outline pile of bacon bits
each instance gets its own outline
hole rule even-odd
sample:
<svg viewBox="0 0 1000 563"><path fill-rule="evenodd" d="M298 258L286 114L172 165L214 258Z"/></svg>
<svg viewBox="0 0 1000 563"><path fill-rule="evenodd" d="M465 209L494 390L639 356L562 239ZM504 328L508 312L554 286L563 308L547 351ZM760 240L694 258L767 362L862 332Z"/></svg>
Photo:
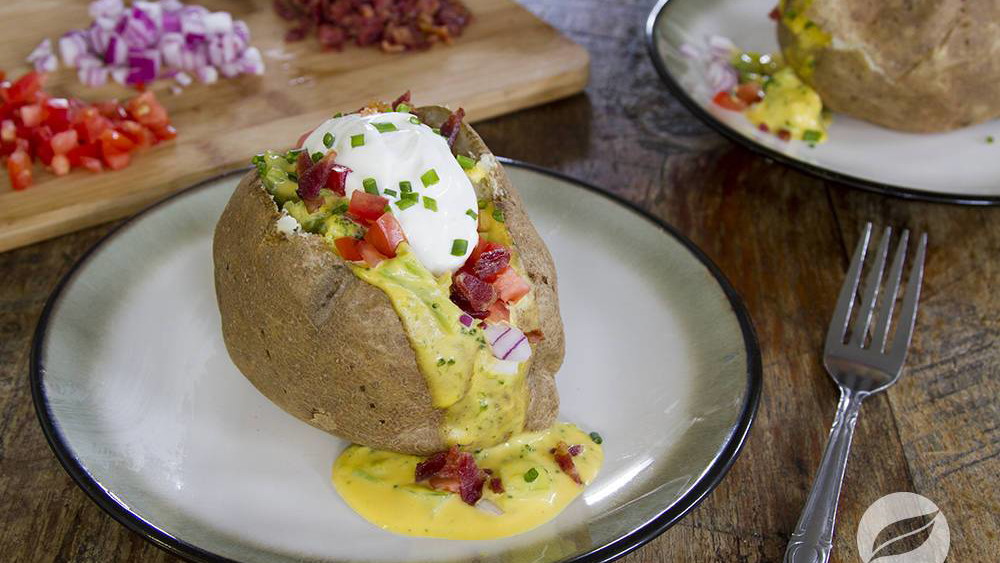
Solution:
<svg viewBox="0 0 1000 563"><path fill-rule="evenodd" d="M427 49L437 42L449 43L461 34L473 17L468 9L460 0L274 0L274 8L279 16L297 24L286 33L286 41L300 41L314 31L323 48L341 50L346 42L353 40L357 46L377 45L385 52L398 52Z"/></svg>
<svg viewBox="0 0 1000 563"><path fill-rule="evenodd" d="M460 450L458 446L453 446L448 450L437 453L417 464L415 471L415 482L425 483L432 489L459 494L464 503L475 506L482 497L484 486L488 486L490 490L497 494L505 493L505 489L500 477L494 475L490 469L482 469L478 467L472 454ZM572 458L583 452L583 445L570 446L561 441L550 452L563 472L576 483L582 486L583 482Z"/></svg>
<svg viewBox="0 0 1000 563"><path fill-rule="evenodd" d="M37 159L57 176L67 175L72 168L82 168L99 173L106 168L116 170L129 166L132 152L175 138L177 134L170 122L166 111L151 92L145 92L124 103L114 100L92 104L73 98L53 97L43 90L46 75L31 71L12 83L5 80L5 74L0 70L0 158L6 158L6 165L13 189L24 190L33 184L33 163Z"/></svg>

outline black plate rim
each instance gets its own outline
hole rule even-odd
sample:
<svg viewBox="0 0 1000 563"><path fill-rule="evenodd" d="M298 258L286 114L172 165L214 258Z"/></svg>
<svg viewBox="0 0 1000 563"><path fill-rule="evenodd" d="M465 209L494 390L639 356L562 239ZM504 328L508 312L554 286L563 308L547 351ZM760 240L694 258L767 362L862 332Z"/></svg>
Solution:
<svg viewBox="0 0 1000 563"><path fill-rule="evenodd" d="M754 141L717 119L692 98L668 70L656 46L656 30L661 19L667 16L668 5L681 0L659 0L648 16L645 29L645 36L648 54L658 74L672 95L693 114L717 132L732 141L755 153L824 180L835 182L866 191L907 200L960 205L983 206L1000 205L1000 196L987 196L975 194L953 194L912 188L904 186L880 182L835 171L796 159Z"/></svg>
<svg viewBox="0 0 1000 563"><path fill-rule="evenodd" d="M717 486L741 453L756 415L763 384L761 352L754 327L742 299L718 267L692 242L660 219L628 201L588 183L549 169L516 160L498 157L505 166L513 166L556 178L600 195L638 214L677 240L708 269L723 290L740 325L747 355L747 381L740 413L725 441L708 467L687 492L645 525L607 544L566 560L562 563L603 563L612 561L644 545L661 534L696 507ZM117 235L121 234L150 212L177 198L188 195L222 179L244 173L247 168L219 174L184 189L144 209L110 231L87 250L58 283L44 306L36 328L30 356L29 381L34 407L44 435L59 462L77 485L103 510L116 521L165 551L190 561L202 563L218 563L235 561L191 544L156 527L118 501L98 483L77 458L57 427L48 405L44 390L45 368L42 357L50 321L60 298L79 272L96 252Z"/></svg>

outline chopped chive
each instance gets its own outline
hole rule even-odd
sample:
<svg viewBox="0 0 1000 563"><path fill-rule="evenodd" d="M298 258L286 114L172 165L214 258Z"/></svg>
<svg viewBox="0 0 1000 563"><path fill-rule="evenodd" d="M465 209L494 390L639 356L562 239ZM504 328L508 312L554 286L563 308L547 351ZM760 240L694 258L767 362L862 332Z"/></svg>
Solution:
<svg viewBox="0 0 1000 563"><path fill-rule="evenodd" d="M418 202L414 199L408 198L401 198L395 203L400 210L404 210L416 204Z"/></svg>
<svg viewBox="0 0 1000 563"><path fill-rule="evenodd" d="M591 432L589 435L593 442L598 445L602 444L603 440L602 436L597 432Z"/></svg>
<svg viewBox="0 0 1000 563"><path fill-rule="evenodd" d="M322 159L324 157L323 153L319 152L314 152L311 156L312 161L315 163Z"/></svg>
<svg viewBox="0 0 1000 563"><path fill-rule="evenodd" d="M425 188L435 184L439 182L439 178L437 174L435 169L431 168L424 173L421 177L421 180Z"/></svg>
<svg viewBox="0 0 1000 563"><path fill-rule="evenodd" d="M288 180L293 182L298 183L298 177L296 173L292 172L288 172L287 174Z"/></svg>
<svg viewBox="0 0 1000 563"><path fill-rule="evenodd" d="M407 113L411 110L411 107L407 104L402 102L396 106L395 110L396 112Z"/></svg>
<svg viewBox="0 0 1000 563"><path fill-rule="evenodd" d="M455 239L452 246L451 251L452 256L464 256L468 248L468 241L465 239Z"/></svg>
<svg viewBox="0 0 1000 563"><path fill-rule="evenodd" d="M476 164L475 160L467 156L463 155L457 155L457 160L462 168L468 170L473 168Z"/></svg>
<svg viewBox="0 0 1000 563"><path fill-rule="evenodd" d="M333 146L335 139L334 135L328 131L323 138L323 143L325 147L329 149Z"/></svg>
<svg viewBox="0 0 1000 563"><path fill-rule="evenodd" d="M530 483L534 481L538 478L539 474L536 468L533 467L524 473L523 477L526 482Z"/></svg>
<svg viewBox="0 0 1000 563"><path fill-rule="evenodd" d="M384 191L383 189L383 194L395 197L398 196L398 192L394 190L390 189L385 189Z"/></svg>
<svg viewBox="0 0 1000 563"><path fill-rule="evenodd" d="M470 209L466 210L466 214L470 216L473 220L477 220L478 219L478 215L474 210Z"/></svg>
<svg viewBox="0 0 1000 563"><path fill-rule="evenodd" d="M442 129L434 127L436 128L432 128L432 131L437 134L439 135L441 134L441 130Z"/></svg>
<svg viewBox="0 0 1000 563"><path fill-rule="evenodd" d="M298 156L304 149L293 149L288 152L285 158L288 163L294 164L296 161Z"/></svg>
<svg viewBox="0 0 1000 563"><path fill-rule="evenodd" d="M418 116L412 116L409 118L409 122L416 125L422 124Z"/></svg>
<svg viewBox="0 0 1000 563"><path fill-rule="evenodd" d="M804 131L802 138L803 141L809 142L813 142L818 141L823 136L821 131L809 129L809 130Z"/></svg>
<svg viewBox="0 0 1000 563"><path fill-rule="evenodd" d="M501 223L505 223L505 218L502 210L498 208L495 208L492 214L493 219Z"/></svg>
<svg viewBox="0 0 1000 563"><path fill-rule="evenodd" d="M410 182L408 181L400 181L399 184L400 191L405 194L405 193L409 193L412 192L412 186Z"/></svg>
<svg viewBox="0 0 1000 563"><path fill-rule="evenodd" d="M351 136L351 144L352 148L364 146L365 142L365 138L364 134L359 134Z"/></svg>
<svg viewBox="0 0 1000 563"><path fill-rule="evenodd" d="M486 200L478 200L477 204L479 209L484 209L488 206L488 201Z"/></svg>
<svg viewBox="0 0 1000 563"><path fill-rule="evenodd" d="M349 207L348 203L342 202L330 211L333 214L342 214L346 213Z"/></svg>
<svg viewBox="0 0 1000 563"><path fill-rule="evenodd" d="M438 211L436 199L425 196L423 198L423 203L425 208L434 211Z"/></svg>
<svg viewBox="0 0 1000 563"><path fill-rule="evenodd" d="M378 189L376 180L370 177L363 179L362 185L363 184L364 191L371 194L378 195Z"/></svg>
<svg viewBox="0 0 1000 563"><path fill-rule="evenodd" d="M420 197L418 193L412 192L405 192L401 194L400 199L411 200L415 202L419 201Z"/></svg>
<svg viewBox="0 0 1000 563"><path fill-rule="evenodd" d="M995 140L993 136L987 136L986 139L986 143L990 144L994 143Z"/></svg>
<svg viewBox="0 0 1000 563"><path fill-rule="evenodd" d="M397 131L397 127L392 123L372 123L373 127L381 133L385 133L395 131Z"/></svg>
<svg viewBox="0 0 1000 563"><path fill-rule="evenodd" d="M337 112L339 113L334 114L333 118L339 118L343 116L344 114L341 112Z"/></svg>

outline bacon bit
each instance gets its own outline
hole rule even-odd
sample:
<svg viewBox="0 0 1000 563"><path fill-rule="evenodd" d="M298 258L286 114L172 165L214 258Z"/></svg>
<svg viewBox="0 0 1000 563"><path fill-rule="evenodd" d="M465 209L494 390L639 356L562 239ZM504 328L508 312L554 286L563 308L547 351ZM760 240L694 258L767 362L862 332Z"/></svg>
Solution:
<svg viewBox="0 0 1000 563"><path fill-rule="evenodd" d="M489 307L497 298L497 293L493 286L464 271L459 271L454 277L451 289L451 298L458 306L475 318L485 318L488 314Z"/></svg>
<svg viewBox="0 0 1000 563"><path fill-rule="evenodd" d="M487 474L477 467L474 457L470 453L460 451L458 446L452 446L449 450L435 454L424 461L417 464L415 472L415 479L417 483L425 481L435 490L442 490L459 494L464 502L474 506L482 496L482 490L487 478Z"/></svg>
<svg viewBox="0 0 1000 563"><path fill-rule="evenodd" d="M788 130L782 129L778 131L777 135L779 139L783 141L787 141L791 139L791 134Z"/></svg>
<svg viewBox="0 0 1000 563"><path fill-rule="evenodd" d="M761 123L758 125L758 129L763 132L769 132L769 128L765 123Z"/></svg>
<svg viewBox="0 0 1000 563"><path fill-rule="evenodd" d="M470 259L466 264L464 269L486 283L495 281L497 275L507 268L509 264L511 256L510 250L502 245L491 243L487 243L474 259Z"/></svg>
<svg viewBox="0 0 1000 563"><path fill-rule="evenodd" d="M781 16L780 10L778 6L775 6L769 13L768 17L772 20L775 21L779 21Z"/></svg>
<svg viewBox="0 0 1000 563"><path fill-rule="evenodd" d="M545 339L543 332L539 329L525 333L525 335L532 346Z"/></svg>
<svg viewBox="0 0 1000 563"><path fill-rule="evenodd" d="M299 154L296 169L300 171L297 192L301 199L305 201L318 199L320 195L320 190L326 187L332 170L337 167L344 168L332 161L336 155L336 151L331 151L316 163L311 163L311 159L304 151Z"/></svg>
<svg viewBox="0 0 1000 563"><path fill-rule="evenodd" d="M505 491L502 481L499 477L492 477L489 481L489 487L491 491L497 494L503 494Z"/></svg>
<svg viewBox="0 0 1000 563"><path fill-rule="evenodd" d="M554 448L550 450L559 466L561 470L571 478L576 484L584 485L577 470L568 446L565 442L561 441Z"/></svg>
<svg viewBox="0 0 1000 563"><path fill-rule="evenodd" d="M407 90L395 100L392 102L391 106L394 110L399 104L411 104L411 91Z"/></svg>
<svg viewBox="0 0 1000 563"><path fill-rule="evenodd" d="M568 452L569 452L571 456L578 456L583 450L583 446L578 444L569 447Z"/></svg>
<svg viewBox="0 0 1000 563"><path fill-rule="evenodd" d="M465 116L464 108L460 108L456 111L451 113L440 128L442 136L446 138L451 148L454 144L461 127L461 123Z"/></svg>

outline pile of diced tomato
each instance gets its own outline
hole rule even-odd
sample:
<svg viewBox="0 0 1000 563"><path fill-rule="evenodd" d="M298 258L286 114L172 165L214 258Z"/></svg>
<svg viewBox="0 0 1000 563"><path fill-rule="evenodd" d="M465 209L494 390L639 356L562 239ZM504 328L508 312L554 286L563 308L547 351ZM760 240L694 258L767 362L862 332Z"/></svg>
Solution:
<svg viewBox="0 0 1000 563"><path fill-rule="evenodd" d="M92 104L73 98L52 97L43 90L46 75L31 71L12 83L6 80L4 72L0 70L0 158L7 157L6 166L13 190L24 190L33 184L32 162L36 159L58 176L68 174L72 168L82 168L99 173L106 168L117 170L128 166L133 152L176 137L176 131L170 123L167 113L151 91L144 92L123 104L115 100Z"/></svg>

